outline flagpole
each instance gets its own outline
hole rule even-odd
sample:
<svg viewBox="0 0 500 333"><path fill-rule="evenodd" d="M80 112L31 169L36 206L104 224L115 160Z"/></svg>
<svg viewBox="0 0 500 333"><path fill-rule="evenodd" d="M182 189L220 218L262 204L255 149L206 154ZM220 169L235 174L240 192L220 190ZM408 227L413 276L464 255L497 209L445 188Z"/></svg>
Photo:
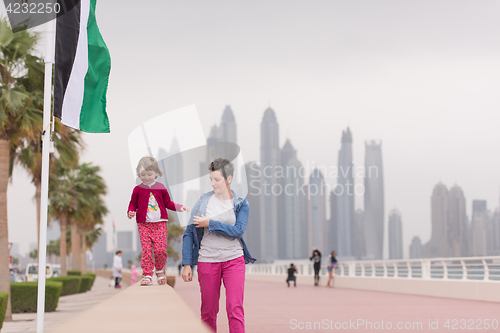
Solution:
<svg viewBox="0 0 500 333"><path fill-rule="evenodd" d="M54 62L55 38L55 19L46 23L46 49L44 62L45 64L43 120L42 145L42 166L41 189L40 229L39 251L38 280L37 325L37 333L44 333L44 328L45 296L46 274L46 257L47 235L48 192L49 172L49 162L51 131L51 104L52 82L52 66Z"/></svg>

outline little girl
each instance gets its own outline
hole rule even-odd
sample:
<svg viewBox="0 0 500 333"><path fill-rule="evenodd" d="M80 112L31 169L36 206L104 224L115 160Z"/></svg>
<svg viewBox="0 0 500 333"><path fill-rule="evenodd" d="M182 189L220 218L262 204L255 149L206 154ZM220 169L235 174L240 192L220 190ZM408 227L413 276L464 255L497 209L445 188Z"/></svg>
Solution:
<svg viewBox="0 0 500 333"><path fill-rule="evenodd" d="M135 216L137 222L142 251L141 266L144 276L141 282L142 287L152 285L153 271L156 267L157 281L160 286L166 284L166 278L163 272L167 257L166 251L167 245L167 227L168 215L166 209L176 211L189 212L189 207L178 204L171 201L167 190L164 185L155 181L157 177L162 175L155 157L143 157L139 162L136 171L142 182L142 183L134 188L128 209L128 218L131 219ZM155 258L153 264L152 255L153 249Z"/></svg>

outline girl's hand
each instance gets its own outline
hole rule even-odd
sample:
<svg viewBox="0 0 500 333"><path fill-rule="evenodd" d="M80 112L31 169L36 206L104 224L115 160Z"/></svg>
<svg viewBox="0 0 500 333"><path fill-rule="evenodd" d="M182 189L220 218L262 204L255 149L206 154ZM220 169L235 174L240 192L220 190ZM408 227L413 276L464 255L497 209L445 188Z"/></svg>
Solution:
<svg viewBox="0 0 500 333"><path fill-rule="evenodd" d="M136 213L135 211L128 211L128 218L131 219L134 217L135 217Z"/></svg>
<svg viewBox="0 0 500 333"><path fill-rule="evenodd" d="M190 210L190 208L186 206L182 206L181 209L182 212L189 212Z"/></svg>
<svg viewBox="0 0 500 333"><path fill-rule="evenodd" d="M182 278L185 282L189 282L192 281L192 271L191 266L187 265L186 264L183 268L182 274Z"/></svg>
<svg viewBox="0 0 500 333"><path fill-rule="evenodd" d="M193 218L195 227L198 228L205 227L209 227L209 218L205 217L202 213L201 217L197 216L194 216Z"/></svg>

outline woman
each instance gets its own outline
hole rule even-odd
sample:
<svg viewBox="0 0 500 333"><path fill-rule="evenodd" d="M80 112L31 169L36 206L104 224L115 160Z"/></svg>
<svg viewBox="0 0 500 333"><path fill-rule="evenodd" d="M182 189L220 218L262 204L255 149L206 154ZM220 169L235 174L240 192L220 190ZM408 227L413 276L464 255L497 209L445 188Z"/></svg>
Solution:
<svg viewBox="0 0 500 333"><path fill-rule="evenodd" d="M230 333L236 333L245 332L243 303L245 272L245 264L256 261L251 256L242 238L247 225L249 209L248 201L238 195L229 188L233 178L234 166L228 159L217 158L209 166L211 184L213 191L203 194L193 208L188 226L183 235L182 263L183 267L182 276L183 280L187 282L192 281L192 266L197 265L198 278L201 294L201 316L203 321L216 332L216 322L219 305L221 278L226 290L226 307Z"/></svg>
<svg viewBox="0 0 500 333"><path fill-rule="evenodd" d="M313 252L309 259L312 261L314 261L314 266L313 264L314 270L314 285L317 286L318 286L320 277L319 274L320 269L321 265L321 253L315 248L313 248Z"/></svg>
<svg viewBox="0 0 500 333"><path fill-rule="evenodd" d="M336 270L338 266L337 263L336 256L336 252L334 251L332 251L329 259L327 269L329 273L329 278L327 283L327 287L330 287L330 281L334 280L333 279L332 272L334 270L333 274L336 274Z"/></svg>

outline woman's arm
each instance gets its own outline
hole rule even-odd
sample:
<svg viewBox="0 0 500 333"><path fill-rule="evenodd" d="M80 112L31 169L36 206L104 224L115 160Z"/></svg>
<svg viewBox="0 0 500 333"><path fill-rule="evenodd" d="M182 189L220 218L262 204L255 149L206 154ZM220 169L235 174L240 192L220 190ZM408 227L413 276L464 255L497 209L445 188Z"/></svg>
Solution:
<svg viewBox="0 0 500 333"><path fill-rule="evenodd" d="M247 226L248 219L249 209L248 201L245 199L236 217L236 221L234 226L222 223L218 221L212 220L209 221L209 232L213 232L214 234L229 237L238 238L242 238Z"/></svg>
<svg viewBox="0 0 500 333"><path fill-rule="evenodd" d="M196 235L196 230L194 230L194 226L193 224L189 224L184 232L183 236L182 251L182 265L191 265L194 242L193 235Z"/></svg>

